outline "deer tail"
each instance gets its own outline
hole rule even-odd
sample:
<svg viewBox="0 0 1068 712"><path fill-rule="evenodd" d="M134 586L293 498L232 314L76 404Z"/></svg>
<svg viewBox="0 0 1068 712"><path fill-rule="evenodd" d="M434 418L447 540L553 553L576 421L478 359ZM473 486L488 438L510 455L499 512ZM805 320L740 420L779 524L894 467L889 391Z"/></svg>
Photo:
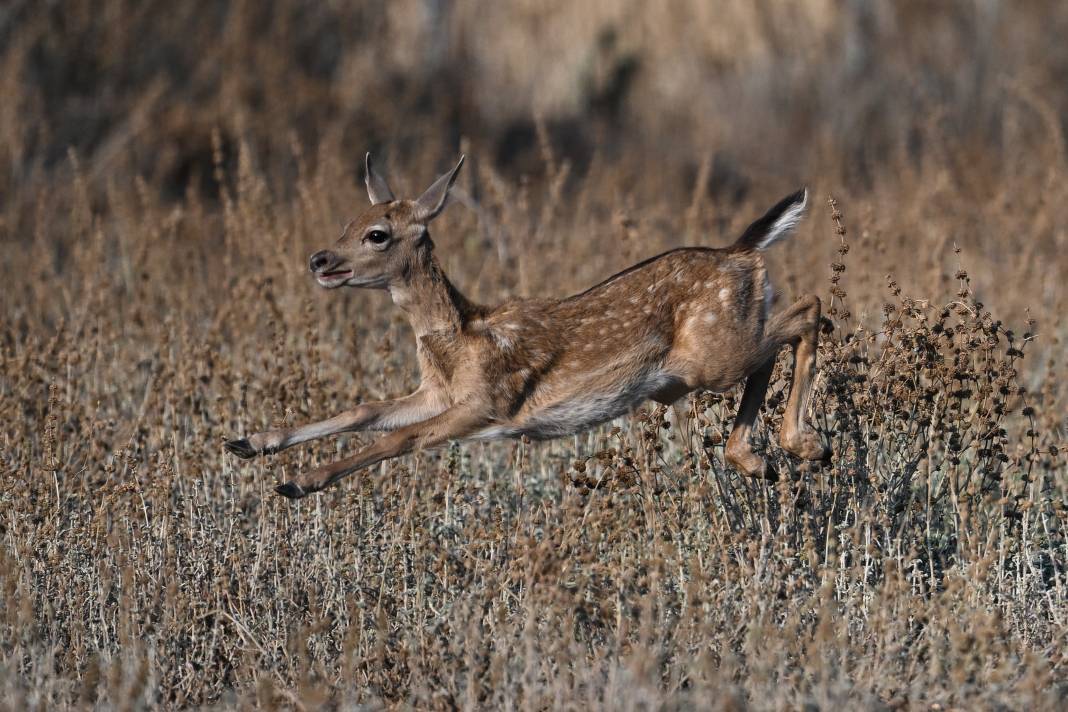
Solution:
<svg viewBox="0 0 1068 712"><path fill-rule="evenodd" d="M782 199L764 215L749 226L733 245L733 249L748 251L763 251L792 232L803 216L807 205L807 189L802 189Z"/></svg>

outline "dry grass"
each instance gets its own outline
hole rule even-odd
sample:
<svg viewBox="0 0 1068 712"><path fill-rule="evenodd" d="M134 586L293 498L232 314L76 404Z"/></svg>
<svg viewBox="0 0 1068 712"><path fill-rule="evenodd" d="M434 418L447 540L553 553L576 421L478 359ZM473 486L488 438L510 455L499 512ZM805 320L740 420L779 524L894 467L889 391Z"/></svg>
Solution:
<svg viewBox="0 0 1068 712"><path fill-rule="evenodd" d="M481 13L475 3L390 3L388 8L326 4L115 2L13 3L0 10L0 419L0 586L0 698L8 708L278 707L557 708L1062 708L1068 695L1068 525L1062 349L1068 178L1061 117L1068 115L1065 8L1044 2L908 4L871 12L823 2L729 3L717 17L689 2L661 15L620 2L564 4L554 12L523 2ZM270 493L286 473L349 453L364 437L328 441L245 464L223 456L222 439L275 424L322 418L359 400L406 392L418 379L408 328L382 294L318 291L302 267L364 203L357 167L365 149L384 149L394 187L414 192L462 148L476 160L462 182L475 207L454 206L434 229L438 253L455 282L479 300L576 290L631 262L681 244L725 244L776 198L806 179L818 200L797 237L773 255L784 300L814 289L832 315L822 345L813 419L835 448L832 464L812 472L763 443L784 476L771 487L725 469L721 452L738 392L694 398L697 431L682 435L654 407L595 432L547 444L464 445L389 462L296 505ZM763 442L781 417L788 359L782 358L757 435Z"/></svg>

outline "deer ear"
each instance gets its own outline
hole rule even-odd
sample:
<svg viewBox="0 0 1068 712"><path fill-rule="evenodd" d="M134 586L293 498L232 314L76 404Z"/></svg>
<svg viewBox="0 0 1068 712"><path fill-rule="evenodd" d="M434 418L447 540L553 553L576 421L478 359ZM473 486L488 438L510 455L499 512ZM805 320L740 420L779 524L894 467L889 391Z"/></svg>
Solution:
<svg viewBox="0 0 1068 712"><path fill-rule="evenodd" d="M451 171L439 177L415 202L417 219L424 221L428 221L439 215L446 205L449 192L465 160L465 156L461 155L459 161Z"/></svg>
<svg viewBox="0 0 1068 712"><path fill-rule="evenodd" d="M392 202L395 198L385 179L374 170L370 152L367 152L365 160L365 181L369 198L373 205Z"/></svg>

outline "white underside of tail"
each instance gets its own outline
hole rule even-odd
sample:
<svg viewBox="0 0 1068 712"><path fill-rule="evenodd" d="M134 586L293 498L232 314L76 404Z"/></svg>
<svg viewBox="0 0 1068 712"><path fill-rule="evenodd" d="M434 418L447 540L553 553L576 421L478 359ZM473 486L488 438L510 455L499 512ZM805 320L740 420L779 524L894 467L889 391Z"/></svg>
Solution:
<svg viewBox="0 0 1068 712"><path fill-rule="evenodd" d="M775 222L760 242L755 247L759 250L764 250L791 233L803 217L807 206L807 189L802 200L788 208Z"/></svg>

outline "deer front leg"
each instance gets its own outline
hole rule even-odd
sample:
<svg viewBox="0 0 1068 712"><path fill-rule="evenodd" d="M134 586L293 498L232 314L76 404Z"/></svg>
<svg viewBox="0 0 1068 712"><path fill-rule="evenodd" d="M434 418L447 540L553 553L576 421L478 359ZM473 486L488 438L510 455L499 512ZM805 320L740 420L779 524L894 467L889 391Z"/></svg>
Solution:
<svg viewBox="0 0 1068 712"><path fill-rule="evenodd" d="M451 408L425 421L403 427L381 438L353 456L306 472L275 488L276 492L288 498L297 499L324 488L353 472L373 465L384 460L403 455L415 450L432 448L451 440L461 439L486 426L489 421L484 411L467 406Z"/></svg>
<svg viewBox="0 0 1068 712"><path fill-rule="evenodd" d="M440 393L435 389L420 389L414 393L398 399L365 403L326 420L295 427L257 433L248 437L228 441L223 445L228 452L245 459L251 458L258 454L272 454L304 442L332 435L363 430L390 430L424 420L441 412L445 407Z"/></svg>

